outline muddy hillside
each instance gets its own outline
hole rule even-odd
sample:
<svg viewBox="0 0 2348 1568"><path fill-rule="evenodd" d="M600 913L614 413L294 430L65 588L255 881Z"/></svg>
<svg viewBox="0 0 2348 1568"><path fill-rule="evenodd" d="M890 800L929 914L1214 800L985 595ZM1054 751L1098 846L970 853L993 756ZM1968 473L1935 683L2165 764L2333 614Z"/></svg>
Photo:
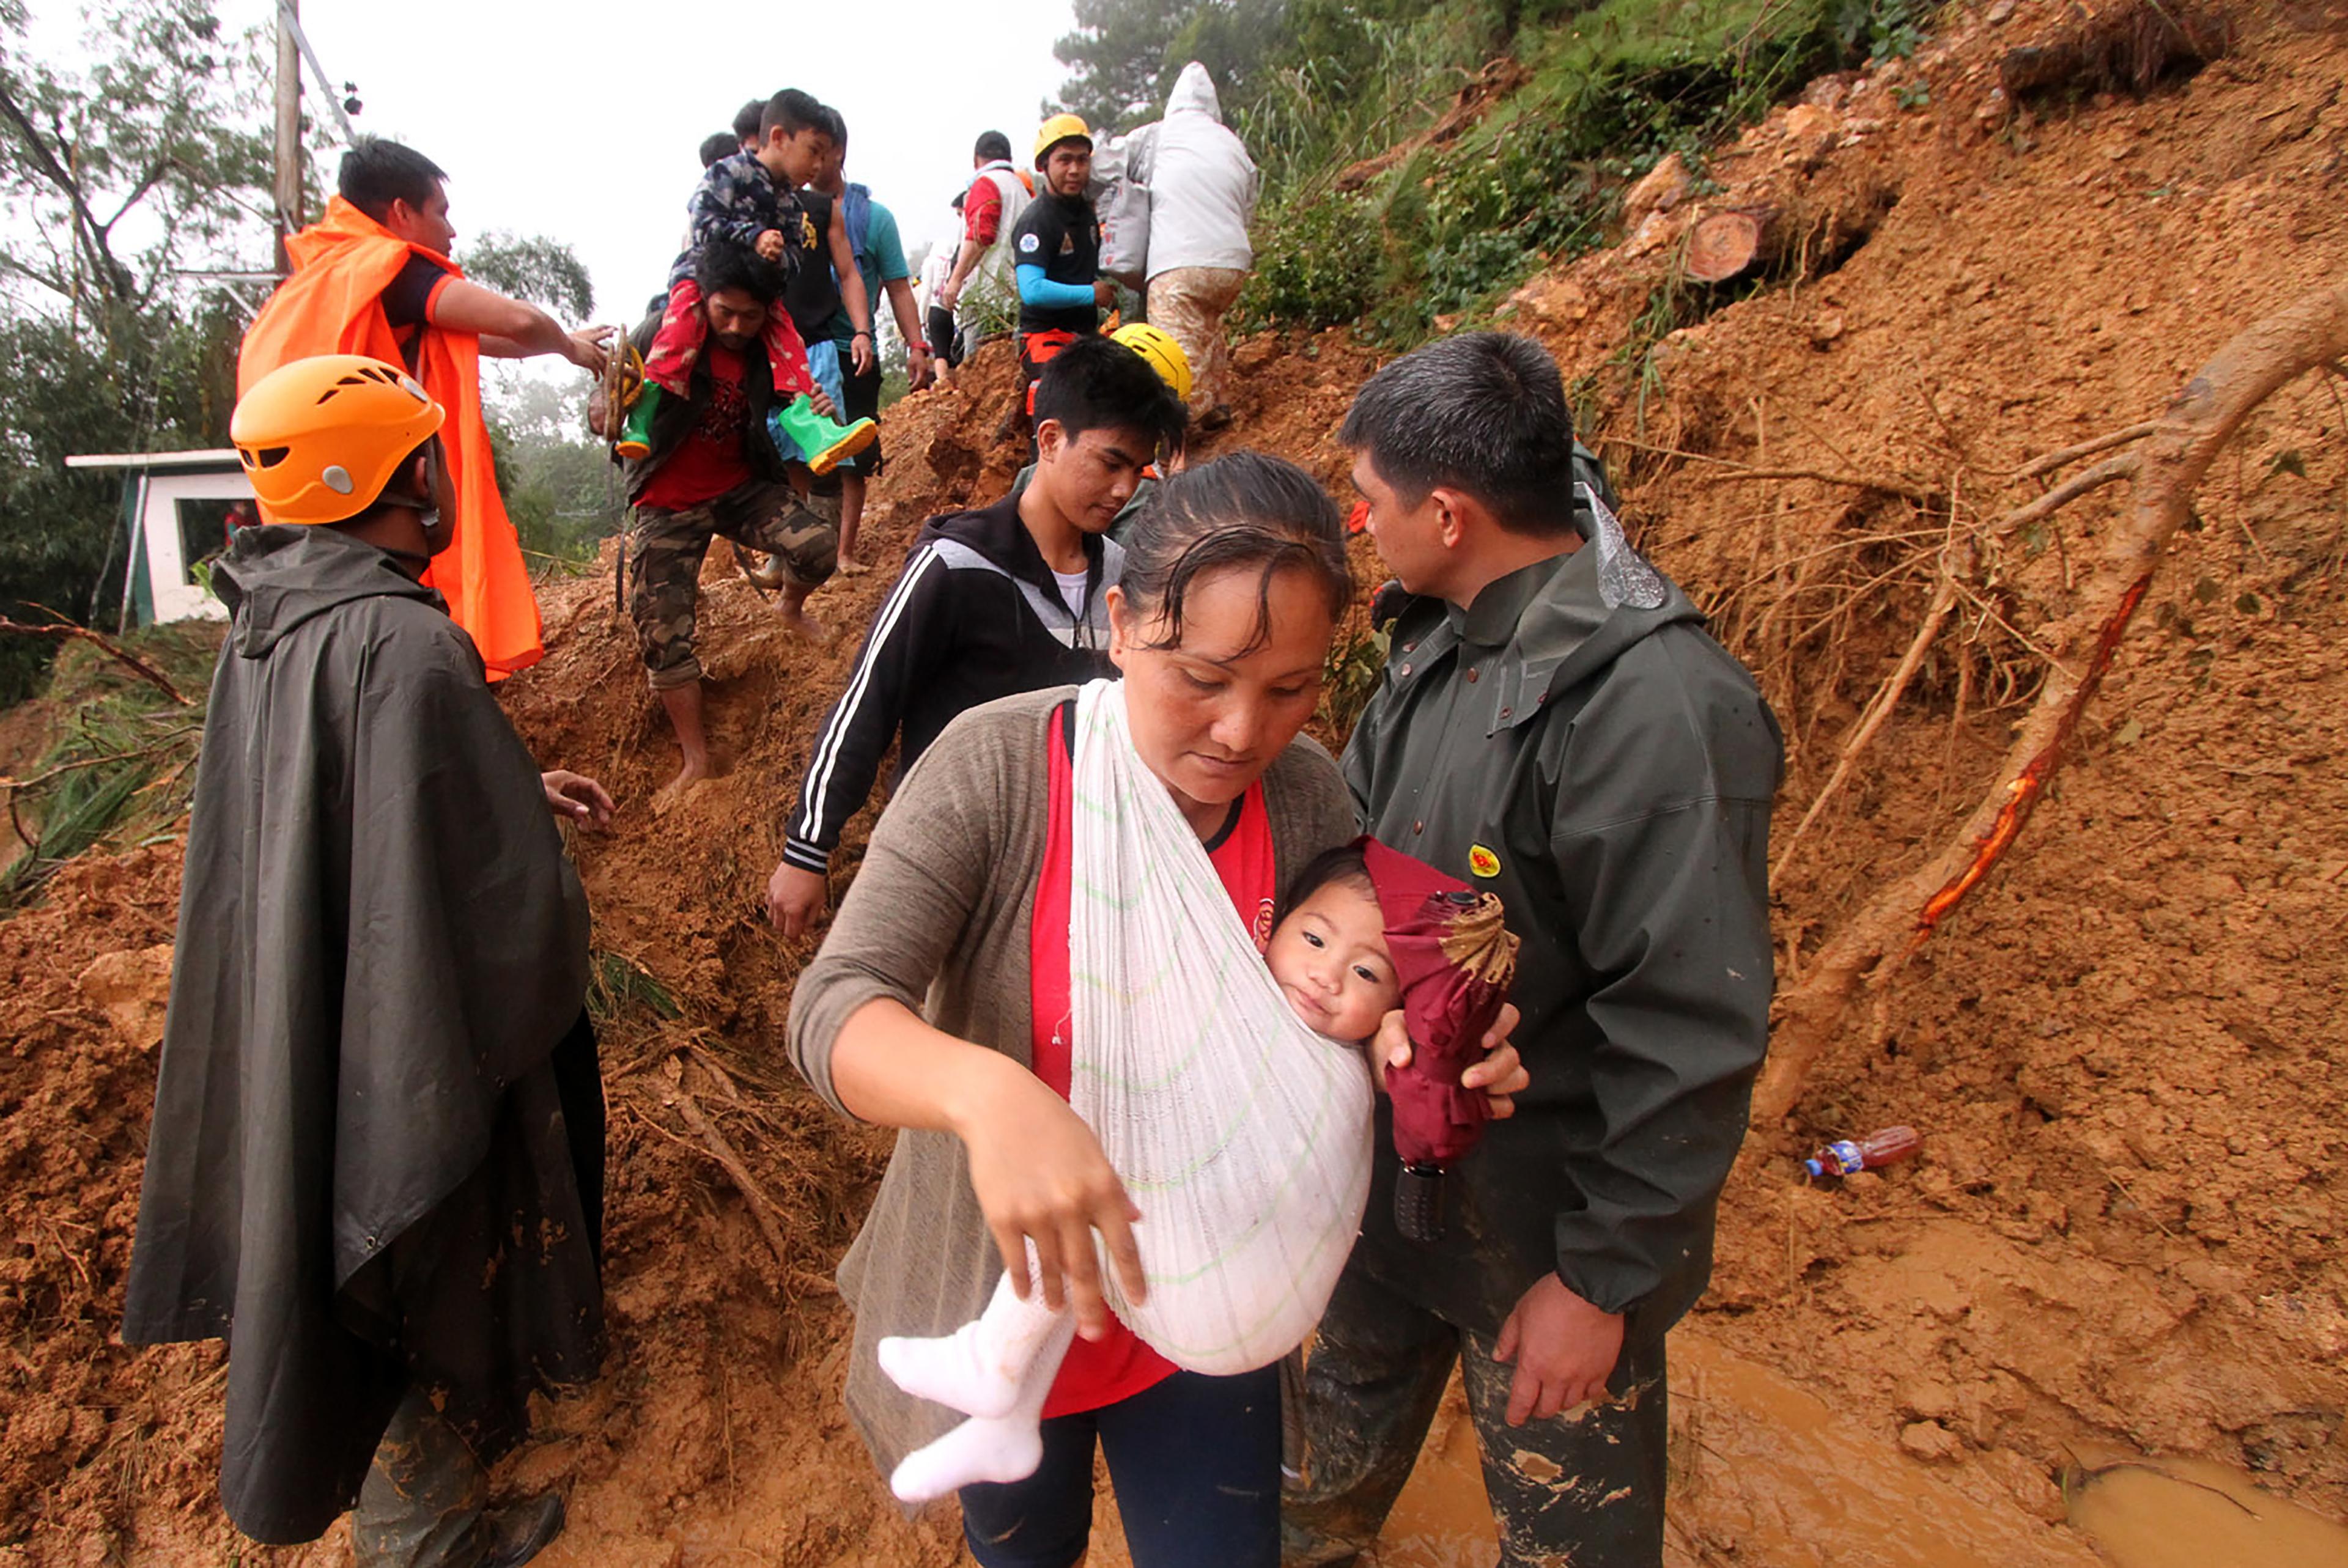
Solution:
<svg viewBox="0 0 2348 1568"><path fill-rule="evenodd" d="M2291 380L2252 412L2202 481L2046 796L2008 856L1893 978L1854 997L1780 1117L1759 1126L1725 1197L1715 1287L1675 1341L1673 1554L1685 1563L2079 1564L2096 1557L2066 1510L2115 1460L2182 1455L2247 1476L2253 1505L2348 1516L2348 1268L2340 1172L2348 1162L2348 388L2337 368ZM2089 656L2074 632L2129 515L2129 476L2032 509L2048 488L2127 456L2195 371L2242 328L2348 276L2348 36L2332 5L2238 5L2154 58L2070 3L1961 3L1915 58L1820 82L1696 167L1670 162L1628 195L1618 243L1539 276L1501 313L1560 356L1641 541L1759 674L1790 738L1774 851L1781 990L1799 987L1841 930L1962 833L2047 682ZM952 1514L907 1521L890 1501L838 1408L845 1323L829 1279L887 1154L886 1135L839 1126L791 1080L779 1043L793 978L813 949L778 939L761 906L808 750L891 573L835 582L809 608L847 635L822 650L792 640L722 551L704 576L710 723L731 770L658 816L648 803L676 761L613 600L609 551L600 571L545 588L549 656L502 692L541 760L597 774L623 804L611 832L572 842L593 901L612 1155L610 1371L590 1397L555 1408L501 1481L570 1489L572 1523L548 1564L947 1564L959 1552ZM179 881L176 841L89 858L0 931L0 1564L346 1562L341 1532L303 1550L239 1547L212 1500L222 1362L214 1346L132 1351L116 1341ZM891 410L867 548L892 564L927 514L999 494L1020 455L1006 421L1014 367L996 346L956 383ZM1241 343L1235 423L1203 446L1279 451L1343 487L1334 425L1379 354L1335 333ZM1447 1417L1383 1563L1478 1563L1472 1447ZM1829 1189L1799 1179L1802 1146L1896 1122L1921 1130L1921 1158ZM835 886L852 876L870 815L851 828ZM1097 1561L1125 1560L1108 1515Z"/></svg>

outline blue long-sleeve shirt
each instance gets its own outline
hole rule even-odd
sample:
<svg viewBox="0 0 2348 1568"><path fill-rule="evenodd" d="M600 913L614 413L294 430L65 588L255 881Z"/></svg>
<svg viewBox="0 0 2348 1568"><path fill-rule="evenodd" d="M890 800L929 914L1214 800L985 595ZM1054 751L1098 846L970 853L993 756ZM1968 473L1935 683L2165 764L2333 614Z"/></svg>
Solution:
<svg viewBox="0 0 2348 1568"><path fill-rule="evenodd" d="M1056 282L1047 278L1043 265L1023 264L1016 268L1019 298L1021 304L1041 309L1081 308L1093 306L1096 302L1093 287L1086 284Z"/></svg>

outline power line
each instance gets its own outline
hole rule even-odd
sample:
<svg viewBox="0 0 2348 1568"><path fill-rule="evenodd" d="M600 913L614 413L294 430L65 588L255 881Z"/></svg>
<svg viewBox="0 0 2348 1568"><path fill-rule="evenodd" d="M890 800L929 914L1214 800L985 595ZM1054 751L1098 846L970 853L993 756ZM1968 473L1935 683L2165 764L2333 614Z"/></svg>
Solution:
<svg viewBox="0 0 2348 1568"><path fill-rule="evenodd" d="M345 146L355 144L357 134L344 108L343 97L326 73L316 53L301 26L292 0L278 0L279 25L289 30L303 57L307 63L320 92L340 127Z"/></svg>

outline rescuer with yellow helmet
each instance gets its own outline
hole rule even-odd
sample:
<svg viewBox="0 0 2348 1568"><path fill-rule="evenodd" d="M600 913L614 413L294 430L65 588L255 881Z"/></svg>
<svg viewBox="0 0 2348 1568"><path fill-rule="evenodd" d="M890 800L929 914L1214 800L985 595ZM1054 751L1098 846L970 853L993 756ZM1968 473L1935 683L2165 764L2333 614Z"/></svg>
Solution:
<svg viewBox="0 0 2348 1568"><path fill-rule="evenodd" d="M210 694L184 853L180 924L122 1328L131 1344L228 1338L221 1504L239 1532L270 1544L314 1541L347 1511L359 1568L525 1563L562 1525L558 1492L489 1508L488 1466L528 1434L533 1400L592 1380L602 1356L602 1104L587 993L590 912L549 811L595 825L612 804L592 780L540 771L489 688L476 644L421 576L453 519L433 495L442 408L395 364L338 354L289 361L254 381L233 414L230 435L267 521L238 530L210 579L231 618Z"/></svg>
<svg viewBox="0 0 2348 1568"><path fill-rule="evenodd" d="M1035 384L1042 366L1077 338L1097 333L1100 309L1115 305L1116 285L1099 273L1100 224L1088 194L1093 149L1091 132L1081 118L1065 112L1048 117L1037 129L1032 159L1041 177L1041 188L1012 230L1011 249L1019 300L1018 333L1022 375L1022 405L1031 426L1030 460L1034 458Z"/></svg>
<svg viewBox="0 0 2348 1568"><path fill-rule="evenodd" d="M1160 328L1145 323L1131 323L1121 326L1110 334L1114 340L1142 357L1155 370L1178 399L1187 404L1193 389L1193 378L1189 358L1180 343Z"/></svg>

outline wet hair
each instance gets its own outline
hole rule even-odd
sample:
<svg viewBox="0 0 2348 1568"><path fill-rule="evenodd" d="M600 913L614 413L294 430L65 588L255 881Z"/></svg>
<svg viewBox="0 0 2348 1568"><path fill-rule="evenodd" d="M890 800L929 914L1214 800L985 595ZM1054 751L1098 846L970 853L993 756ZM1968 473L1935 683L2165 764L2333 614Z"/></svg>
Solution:
<svg viewBox="0 0 2348 1568"><path fill-rule="evenodd" d="M1378 476L1407 505L1416 506L1437 487L1458 490L1483 504L1501 527L1520 536L1562 537L1574 528L1572 460L1574 428L1558 366L1544 348L1528 337L1478 331L1437 342L1386 364L1362 387L1340 428L1339 442L1367 456Z"/></svg>
<svg viewBox="0 0 2348 1568"><path fill-rule="evenodd" d="M1375 899L1377 888L1368 870L1364 851L1358 842L1349 842L1321 852L1298 872L1275 905L1274 927L1285 922L1303 902L1331 885L1343 883Z"/></svg>
<svg viewBox="0 0 2348 1568"><path fill-rule="evenodd" d="M763 120L768 100L763 97L750 99L738 110L732 122L733 130L737 141L763 139Z"/></svg>
<svg viewBox="0 0 2348 1568"><path fill-rule="evenodd" d="M703 245L695 261L695 280L705 300L721 291L738 289L747 292L761 304L773 306L784 292L785 281L782 270L747 248L728 241L713 239Z"/></svg>
<svg viewBox="0 0 2348 1568"><path fill-rule="evenodd" d="M766 104L761 116L759 136L762 141L770 138L778 128L787 137L793 137L810 129L829 135L828 109L811 96L798 88L786 88L773 96Z"/></svg>
<svg viewBox="0 0 2348 1568"><path fill-rule="evenodd" d="M447 178L445 171L428 158L405 145L378 137L362 135L343 156L338 169L337 190L343 198L376 221L383 223L395 201L405 201L413 208L421 209L431 197L435 183Z"/></svg>
<svg viewBox="0 0 2348 1568"><path fill-rule="evenodd" d="M698 149L701 165L705 170L725 158L736 155L739 150L740 138L730 132L714 133L704 139Z"/></svg>
<svg viewBox="0 0 2348 1568"><path fill-rule="evenodd" d="M1094 429L1134 430L1149 440L1151 458L1181 447L1187 425L1187 411L1148 362L1120 344L1097 335L1078 338L1044 365L1036 387L1034 417L1038 429L1045 420L1056 421L1070 440Z"/></svg>
<svg viewBox="0 0 2348 1568"><path fill-rule="evenodd" d="M1201 580L1226 570L1254 570L1259 576L1257 619L1245 651L1262 648L1272 636L1270 596L1272 580L1283 571L1303 571L1323 593L1333 622L1344 614L1354 592L1340 511L1317 482L1296 464L1262 453L1242 449L1168 477L1135 520L1125 542L1126 560L1120 582L1126 604L1144 623L1164 619L1167 635L1152 647L1171 648L1181 642L1186 596Z"/></svg>
<svg viewBox="0 0 2348 1568"><path fill-rule="evenodd" d="M982 133L976 139L973 149L973 156L983 161L1008 160L1011 156L1011 143L1005 134L996 130L990 130Z"/></svg>

